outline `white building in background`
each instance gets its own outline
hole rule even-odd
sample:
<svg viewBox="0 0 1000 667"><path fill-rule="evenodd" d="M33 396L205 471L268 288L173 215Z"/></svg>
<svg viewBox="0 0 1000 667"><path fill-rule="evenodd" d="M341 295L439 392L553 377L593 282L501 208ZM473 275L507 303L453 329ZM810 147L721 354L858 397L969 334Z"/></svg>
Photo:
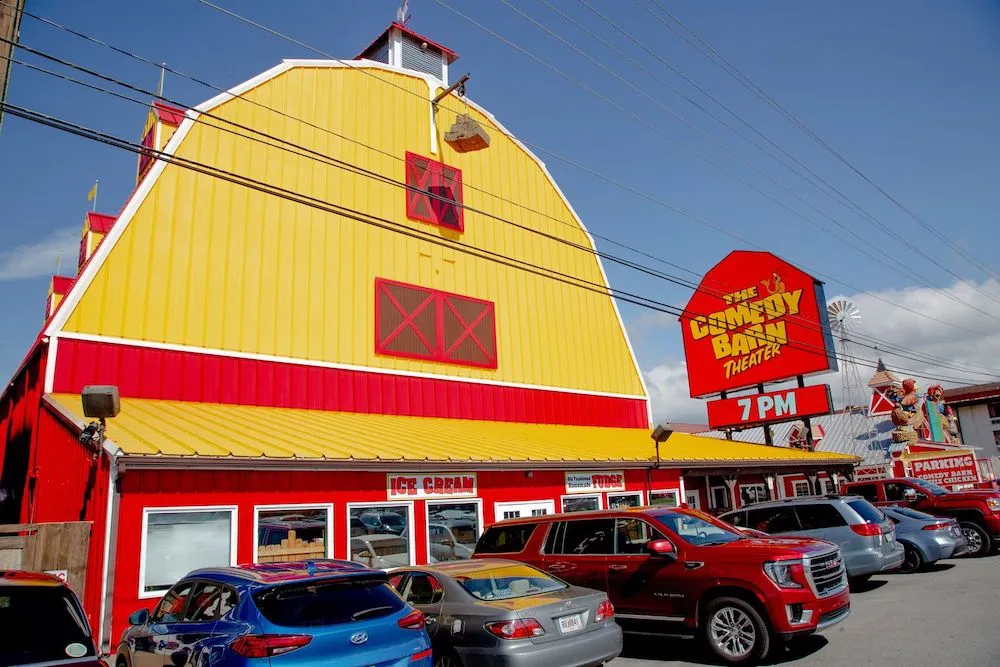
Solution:
<svg viewBox="0 0 1000 667"><path fill-rule="evenodd" d="M960 433L964 444L982 448L984 454L995 455L1000 449L1000 383L984 384L953 388L945 391L945 400L958 413ZM991 445L997 448L992 450Z"/></svg>

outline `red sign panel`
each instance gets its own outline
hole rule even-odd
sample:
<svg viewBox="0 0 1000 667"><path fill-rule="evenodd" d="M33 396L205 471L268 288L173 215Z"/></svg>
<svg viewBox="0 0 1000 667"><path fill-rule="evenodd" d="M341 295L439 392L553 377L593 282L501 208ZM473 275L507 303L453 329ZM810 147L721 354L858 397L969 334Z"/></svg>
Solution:
<svg viewBox="0 0 1000 667"><path fill-rule="evenodd" d="M713 401L707 403L709 427L715 429L752 426L828 414L833 410L832 400L828 384L811 386Z"/></svg>
<svg viewBox="0 0 1000 667"><path fill-rule="evenodd" d="M917 460L911 463L913 476L944 486L960 484L979 483L979 477L975 457L971 454L956 455Z"/></svg>
<svg viewBox="0 0 1000 667"><path fill-rule="evenodd" d="M770 253L749 251L734 251L707 273L681 315L682 330L691 396L695 398L800 376L837 370L834 346L830 331L822 284L811 276Z"/></svg>
<svg viewBox="0 0 1000 667"><path fill-rule="evenodd" d="M387 499L438 498L477 497L477 484L476 473L438 473L436 474L387 474Z"/></svg>

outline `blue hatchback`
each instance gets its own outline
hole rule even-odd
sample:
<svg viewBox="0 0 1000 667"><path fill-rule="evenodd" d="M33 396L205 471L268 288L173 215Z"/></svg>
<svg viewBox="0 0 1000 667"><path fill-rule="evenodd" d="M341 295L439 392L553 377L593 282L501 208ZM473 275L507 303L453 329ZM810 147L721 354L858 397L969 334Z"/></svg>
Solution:
<svg viewBox="0 0 1000 667"><path fill-rule="evenodd" d="M423 615L406 604L388 583L386 574L352 562L327 560L304 563L276 563L196 570L171 588L152 613L144 609L131 615L117 652L116 667L176 666L213 667L252 665L295 666L336 665L346 667L432 667L432 653Z"/></svg>

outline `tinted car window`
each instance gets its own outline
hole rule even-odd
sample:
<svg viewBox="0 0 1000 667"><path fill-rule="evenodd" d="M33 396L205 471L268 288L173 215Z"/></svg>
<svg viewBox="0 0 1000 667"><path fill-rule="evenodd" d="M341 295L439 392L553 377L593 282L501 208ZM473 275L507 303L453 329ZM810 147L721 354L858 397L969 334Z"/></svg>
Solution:
<svg viewBox="0 0 1000 667"><path fill-rule="evenodd" d="M471 595L482 600L503 600L523 597L565 589L567 584L550 576L546 573L526 565L508 565L499 567L474 571L462 576L456 576L455 580Z"/></svg>
<svg viewBox="0 0 1000 667"><path fill-rule="evenodd" d="M271 623L287 627L310 627L334 625L382 617L398 612L406 605L383 578L350 579L289 584L266 589L255 594L253 599L261 613Z"/></svg>
<svg viewBox="0 0 1000 667"><path fill-rule="evenodd" d="M801 530L816 530L837 527L846 526L847 522L836 507L827 503L795 505L795 510L801 526Z"/></svg>
<svg viewBox="0 0 1000 667"><path fill-rule="evenodd" d="M870 502L878 502L877 485L871 484L869 485L865 485L849 486L848 492L852 494L861 496Z"/></svg>
<svg viewBox="0 0 1000 667"><path fill-rule="evenodd" d="M65 588L56 586L0 586L0 657L0 664L5 665L66 660L68 655L96 656L95 647L82 611L71 592Z"/></svg>
<svg viewBox="0 0 1000 667"><path fill-rule="evenodd" d="M440 601L443 595L443 590L437 579L425 573L413 573L410 577L406 587L404 599L411 605L425 605L434 604Z"/></svg>
<svg viewBox="0 0 1000 667"><path fill-rule="evenodd" d="M665 539L663 534L646 522L639 519L629 518L620 518L616 520L615 549L615 554L643 554L646 543L652 540Z"/></svg>
<svg viewBox="0 0 1000 667"><path fill-rule="evenodd" d="M910 488L909 486L899 483L890 483L892 482L884 484L885 498L888 501L906 501L905 490Z"/></svg>
<svg viewBox="0 0 1000 667"><path fill-rule="evenodd" d="M520 524L508 526L495 526L488 529L477 543L475 551L484 554L519 553L523 550L537 524Z"/></svg>
<svg viewBox="0 0 1000 667"><path fill-rule="evenodd" d="M731 526L697 510L690 510L684 513L676 512L658 512L654 515L659 522L675 534L686 543L697 546L709 546L721 544L743 539L743 535L734 531Z"/></svg>
<svg viewBox="0 0 1000 667"><path fill-rule="evenodd" d="M603 555L612 554L614 549L614 536L615 520L611 518L559 522L552 527L555 534L553 540L547 540L547 546L551 549L545 553L571 555Z"/></svg>
<svg viewBox="0 0 1000 667"><path fill-rule="evenodd" d="M220 584L209 582L201 582L194 589L184 615L185 622L205 622L217 620L233 609L239 596L236 591Z"/></svg>
<svg viewBox="0 0 1000 667"><path fill-rule="evenodd" d="M182 621L187 603L195 584L194 582L181 582L169 590L155 610L152 616L152 621L160 623L172 623Z"/></svg>
<svg viewBox="0 0 1000 667"><path fill-rule="evenodd" d="M786 532L799 531L801 527L795 512L791 506L761 508L747 511L747 527L767 533L775 534Z"/></svg>
<svg viewBox="0 0 1000 667"><path fill-rule="evenodd" d="M881 523L885 517L878 509L865 500L861 499L855 499L847 502L848 505L858 513L865 522Z"/></svg>

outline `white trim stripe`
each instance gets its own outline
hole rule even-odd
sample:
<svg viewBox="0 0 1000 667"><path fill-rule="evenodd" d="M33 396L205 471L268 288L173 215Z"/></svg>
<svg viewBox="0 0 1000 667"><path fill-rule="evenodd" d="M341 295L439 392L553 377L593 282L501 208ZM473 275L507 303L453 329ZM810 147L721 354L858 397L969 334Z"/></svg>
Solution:
<svg viewBox="0 0 1000 667"><path fill-rule="evenodd" d="M45 393L50 393L53 391L55 370L58 346L58 337L54 336L48 340L48 347L45 364L46 364L43 388Z"/></svg>
<svg viewBox="0 0 1000 667"><path fill-rule="evenodd" d="M290 357L250 353L130 339L72 332L62 332L61 338L90 342L133 346L154 349L280 363L379 374L420 378L536 390L646 401L645 396L556 387L429 373L391 369L302 359Z"/></svg>
<svg viewBox="0 0 1000 667"><path fill-rule="evenodd" d="M185 119L163 149L164 155L173 156L200 114L208 111L294 68L356 68L360 66L392 72L425 80L429 96L443 83L437 77L369 60L357 61L348 65L340 61L289 59L187 111ZM119 216L115 224L99 246L92 259L64 299L56 315L45 331L45 335L52 336L63 331L70 315L76 308L100 268L131 222L140 205L149 193L168 163L164 160L157 159ZM466 98L465 103L485 116L536 163L548 180L588 239L605 286L611 289L604 267L591 234L541 159L531 151L491 113ZM613 297L609 297L641 386L650 424L652 424L652 409L647 385L616 301Z"/></svg>

